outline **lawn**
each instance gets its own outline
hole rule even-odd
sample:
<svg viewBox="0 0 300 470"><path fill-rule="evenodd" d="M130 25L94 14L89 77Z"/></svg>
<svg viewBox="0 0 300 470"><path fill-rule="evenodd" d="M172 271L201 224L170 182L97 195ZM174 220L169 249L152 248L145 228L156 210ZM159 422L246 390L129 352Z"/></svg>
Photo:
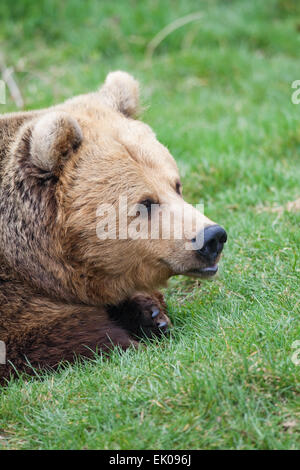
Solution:
<svg viewBox="0 0 300 470"><path fill-rule="evenodd" d="M299 390L300 364L292 360L293 342L300 339L300 300L299 283L300 211L287 204L300 198L300 106L292 103L292 82L300 78L299 62L300 40L300 8L297 0L239 1L156 0L105 2L71 0L67 2L56 1L4 0L0 2L0 45L8 66L12 66L27 109L52 105L76 94L95 90L110 70L123 69L133 74L141 81L144 110L143 116L177 160L182 176L185 199L193 203L203 201L207 216L225 226L228 236L219 276L214 281L201 283L181 277L172 278L166 291L170 314L174 326L171 336L140 351L114 352L109 361L98 357L93 361L64 367L59 372L31 379L17 379L0 391L0 447L10 449L295 449L300 447L300 407ZM190 13L202 13L201 17L173 31L151 50L151 40L166 26ZM8 94L7 104L0 106L0 112L15 111L16 107Z"/></svg>

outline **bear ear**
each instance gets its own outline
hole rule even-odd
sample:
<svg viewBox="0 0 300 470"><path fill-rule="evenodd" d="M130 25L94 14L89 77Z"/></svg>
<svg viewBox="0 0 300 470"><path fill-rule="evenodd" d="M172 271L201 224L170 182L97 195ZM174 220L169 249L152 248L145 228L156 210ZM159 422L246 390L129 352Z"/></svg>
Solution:
<svg viewBox="0 0 300 470"><path fill-rule="evenodd" d="M100 89L100 93L102 101L109 106L129 117L137 116L139 109L139 84L132 76L125 72L121 71L116 71L108 74L104 84Z"/></svg>
<svg viewBox="0 0 300 470"><path fill-rule="evenodd" d="M79 125L76 120L64 112L49 112L38 120L34 126L31 137L30 148L31 159L36 166L43 170L58 173L72 152L76 151L82 141L82 132Z"/></svg>

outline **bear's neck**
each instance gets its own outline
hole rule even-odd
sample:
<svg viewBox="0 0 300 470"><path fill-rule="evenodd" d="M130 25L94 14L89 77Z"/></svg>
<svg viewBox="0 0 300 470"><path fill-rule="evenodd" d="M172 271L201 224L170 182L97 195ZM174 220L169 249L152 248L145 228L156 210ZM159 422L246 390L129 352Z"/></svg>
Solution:
<svg viewBox="0 0 300 470"><path fill-rule="evenodd" d="M85 270L81 265L75 266L71 258L66 257L60 242L61 233L63 223L58 216L58 207L56 189L56 182L51 176L42 178L37 176L27 160L16 165L12 164L7 165L0 187L0 279L7 280L17 279L31 285L40 294L63 301L93 305L100 305L112 303L124 299L126 290L121 281L117 283L119 289L112 289L111 282L93 272Z"/></svg>
<svg viewBox="0 0 300 470"><path fill-rule="evenodd" d="M75 297L67 286L70 276L59 255L59 245L56 235L57 204L55 191L56 187L55 177L46 174L41 175L29 160L29 149L23 148L29 146L29 142L24 140L19 151L3 155L4 150L2 145L2 156L5 160L5 165L2 166L0 185L0 277L23 280L50 296L71 300Z"/></svg>

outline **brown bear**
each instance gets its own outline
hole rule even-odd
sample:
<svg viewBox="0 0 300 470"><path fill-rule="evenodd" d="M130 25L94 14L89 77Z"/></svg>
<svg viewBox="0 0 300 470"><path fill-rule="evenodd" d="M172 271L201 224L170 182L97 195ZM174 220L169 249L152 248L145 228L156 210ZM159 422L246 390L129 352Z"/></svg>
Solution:
<svg viewBox="0 0 300 470"><path fill-rule="evenodd" d="M163 297L156 289L164 285L171 276L179 274L202 277L212 276L217 270L217 264L227 236L225 230L184 201L177 165L167 149L159 143L149 126L136 119L139 107L139 87L137 81L125 72L118 71L109 74L98 92L78 96L49 109L9 114L0 116L0 340L7 354L0 367L2 379L20 370L30 372L33 368L48 367L55 368L61 360L70 361L77 355L91 357L95 351L107 352L116 344L122 349L138 347L141 336L158 336L167 331L169 322ZM145 208L127 216L129 221L144 220L146 229L156 219L158 230L156 237L120 236L120 211L112 220L118 225L113 236L103 237L99 205L104 204L116 209L120 204L120 197L125 197L129 207ZM173 216L173 224L168 236L163 236L162 224L167 208ZM188 208L188 223L174 215ZM202 243L197 245L198 221L202 228ZM176 225L182 229L182 236L174 237Z"/></svg>

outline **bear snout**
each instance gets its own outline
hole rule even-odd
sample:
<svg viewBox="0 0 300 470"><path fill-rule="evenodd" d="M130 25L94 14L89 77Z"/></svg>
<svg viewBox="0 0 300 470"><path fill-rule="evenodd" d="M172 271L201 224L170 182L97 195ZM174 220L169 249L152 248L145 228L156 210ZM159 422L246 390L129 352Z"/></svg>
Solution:
<svg viewBox="0 0 300 470"><path fill-rule="evenodd" d="M197 250L197 254L203 259L203 258L207 261L209 265L214 265L216 261L220 255L227 240L227 234L224 228L218 225L213 225L205 228L204 231L204 237L203 246Z"/></svg>

